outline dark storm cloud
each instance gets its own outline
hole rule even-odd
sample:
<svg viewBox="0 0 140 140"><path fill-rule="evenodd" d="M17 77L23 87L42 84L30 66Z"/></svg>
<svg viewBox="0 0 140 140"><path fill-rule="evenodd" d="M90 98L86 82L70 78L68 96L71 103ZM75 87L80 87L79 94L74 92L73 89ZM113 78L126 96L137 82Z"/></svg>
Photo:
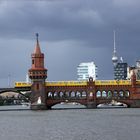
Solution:
<svg viewBox="0 0 140 140"><path fill-rule="evenodd" d="M135 60L140 58L139 52L140 40L140 17L139 19L140 11L140 0L101 0L103 1L95 0L39 0L36 1L32 0L29 1L25 0L11 0L4 1L0 1L0 37L1 57L3 61L0 62L0 65L5 66L5 70L1 70L3 74L0 75L2 77L9 74L8 70L16 76L24 78L22 76L30 65L29 58L30 60L30 54L34 46L34 33L39 32L40 34L41 46L46 55L46 64L49 70L49 79L57 80L68 79L76 79L76 67L80 62L93 61L98 65L99 71L99 78L101 79L112 78L112 65L111 61L113 45L113 30L116 29L116 44L119 55L124 57L124 59L131 65L135 63ZM13 62L17 62L15 66L11 68Z"/></svg>
<svg viewBox="0 0 140 140"><path fill-rule="evenodd" d="M139 31L139 25L140 21L139 16L140 10L139 6L140 2L137 0L132 1L128 0L122 0L124 1L116 0L103 0L102 2L97 0L80 0L74 1L76 0L67 1L62 0L54 1L26 1L24 0L19 2L12 0L10 3L9 1L1 5L1 11L0 22L1 36L5 36L25 38L25 36L29 37L32 33L38 30L44 35L44 39L51 40L65 40L70 39L75 40L75 39L79 40L84 39L84 41L91 42L97 44L103 45L103 43L107 42L106 40L110 38L113 29L117 29L119 31L125 32L129 30L134 34Z"/></svg>

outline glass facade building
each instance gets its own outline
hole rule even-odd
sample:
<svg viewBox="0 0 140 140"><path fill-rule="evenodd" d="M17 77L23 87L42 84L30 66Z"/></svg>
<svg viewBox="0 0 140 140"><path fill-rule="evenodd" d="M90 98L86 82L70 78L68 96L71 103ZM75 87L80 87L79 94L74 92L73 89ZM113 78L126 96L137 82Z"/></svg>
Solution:
<svg viewBox="0 0 140 140"><path fill-rule="evenodd" d="M114 68L114 79L117 80L126 80L127 78L127 65L128 67L127 63L117 63L116 67L115 65Z"/></svg>

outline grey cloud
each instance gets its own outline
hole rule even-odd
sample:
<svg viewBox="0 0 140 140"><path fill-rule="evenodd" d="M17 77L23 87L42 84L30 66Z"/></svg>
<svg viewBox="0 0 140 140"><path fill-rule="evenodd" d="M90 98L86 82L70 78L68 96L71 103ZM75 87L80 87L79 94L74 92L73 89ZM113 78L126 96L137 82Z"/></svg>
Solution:
<svg viewBox="0 0 140 140"><path fill-rule="evenodd" d="M110 0L100 2L96 0L87 0L89 1L81 0L77 1L71 0L73 1L52 1L54 2L49 1L35 2L36 1L26 2L28 1L19 2L16 4L7 4L2 10L4 14L1 18L2 35L4 35L4 31L5 33L12 37L19 37L21 38L26 36L29 37L29 33L37 30L41 32L48 40L59 40L76 39L80 40L81 38L88 42L93 40L93 39L97 40L100 38L106 42L106 34L110 32L115 28L117 28L125 32L129 26L133 33L134 24L139 23L140 21L138 17L139 9L138 5L139 3L138 1L134 2L130 4L125 0L123 2L115 0L114 1ZM135 26L136 29L139 29L138 26ZM135 6L133 3L137 3Z"/></svg>
<svg viewBox="0 0 140 140"><path fill-rule="evenodd" d="M113 47L113 30L116 29L116 45L119 56L123 56L126 61L131 65L135 64L135 59L139 59L140 33L140 19L139 17L140 13L140 0L101 0L103 1L95 0L66 0L32 1L21 0L19 1L9 0L0 3L0 46L1 50L0 54L1 58L0 64L2 67L0 75L0 79L8 76L9 70L14 79L24 79L27 70L30 66L30 54L34 47L35 41L34 32L40 32L40 41L42 49L45 54L46 67L48 67L48 80L61 80L76 79L76 67L80 62L93 61L98 65L99 71L99 79L106 79L113 78L112 73L112 64L111 60Z"/></svg>

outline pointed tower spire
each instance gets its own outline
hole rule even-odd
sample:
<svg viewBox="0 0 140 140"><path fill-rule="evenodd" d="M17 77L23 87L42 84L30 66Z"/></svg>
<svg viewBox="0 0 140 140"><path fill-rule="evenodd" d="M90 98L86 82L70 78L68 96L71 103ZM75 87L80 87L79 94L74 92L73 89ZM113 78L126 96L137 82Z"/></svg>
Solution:
<svg viewBox="0 0 140 140"><path fill-rule="evenodd" d="M36 39L38 43L38 39L39 35L40 34L36 33Z"/></svg>
<svg viewBox="0 0 140 140"><path fill-rule="evenodd" d="M114 47L112 59L113 64L115 67L118 61L118 58L116 54L117 53L116 50L116 43L115 30L113 31L114 35Z"/></svg>
<svg viewBox="0 0 140 140"><path fill-rule="evenodd" d="M34 52L34 54L41 54L41 51L39 43L39 38L38 40L39 35L40 34L36 33L36 46Z"/></svg>
<svg viewBox="0 0 140 140"><path fill-rule="evenodd" d="M36 33L36 43L34 51L31 56L32 58L32 69L36 69L41 68L39 69L44 69L44 55L41 51L39 43L39 38L38 40L39 35L40 34Z"/></svg>

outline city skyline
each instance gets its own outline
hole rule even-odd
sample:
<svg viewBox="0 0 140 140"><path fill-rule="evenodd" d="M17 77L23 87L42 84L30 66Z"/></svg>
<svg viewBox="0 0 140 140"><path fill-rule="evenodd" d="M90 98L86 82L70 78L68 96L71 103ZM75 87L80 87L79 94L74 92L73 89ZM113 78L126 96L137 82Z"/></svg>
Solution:
<svg viewBox="0 0 140 140"><path fill-rule="evenodd" d="M99 73L99 79L113 79L113 66L112 62L113 44L113 30L116 30L116 42L117 56L123 57L125 62L129 65L135 65L135 61L140 59L139 51L140 41L140 27L139 29L140 22L139 17L140 11L139 6L140 2L137 0L132 1L128 0L120 1L122 0L108 0L100 2L95 0L84 1L86 0L73 1L75 0L67 1L62 0L52 1L32 1L20 0L19 2L14 0L8 1L2 0L0 3L0 43L1 49L0 54L1 58L0 65L1 66L0 73L0 86L8 86L10 78L11 82L16 81L22 81L26 79L26 75L31 65L31 53L33 52L35 45L35 33L38 32L40 36L39 37L41 49L45 56L45 65L48 70L48 80L75 80L77 77L76 69L78 64L82 62L94 61L97 64Z"/></svg>

